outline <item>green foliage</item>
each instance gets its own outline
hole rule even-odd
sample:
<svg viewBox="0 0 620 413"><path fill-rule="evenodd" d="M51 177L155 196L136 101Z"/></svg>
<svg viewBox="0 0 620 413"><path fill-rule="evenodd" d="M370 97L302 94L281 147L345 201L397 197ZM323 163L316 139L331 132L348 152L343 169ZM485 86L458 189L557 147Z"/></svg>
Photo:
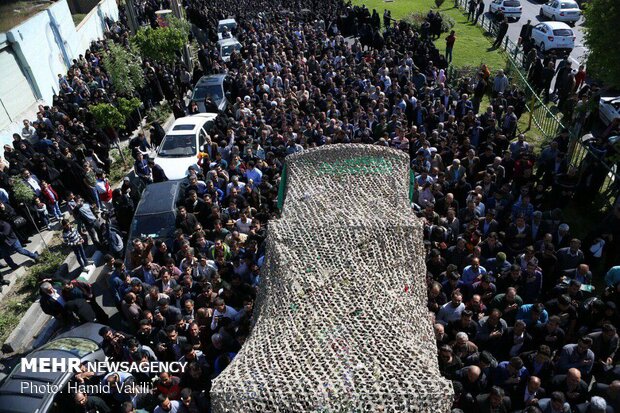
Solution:
<svg viewBox="0 0 620 413"><path fill-rule="evenodd" d="M29 290L36 290L41 280L52 277L65 260L65 254L63 254L61 246L59 245L45 250L41 253L39 262L29 267L27 274L21 287Z"/></svg>
<svg viewBox="0 0 620 413"><path fill-rule="evenodd" d="M108 177L111 183L116 183L121 181L127 174L131 166L129 160L132 159L130 149L127 147L123 147L123 153L125 157L125 162L117 151L111 152L112 162L110 168L110 173Z"/></svg>
<svg viewBox="0 0 620 413"><path fill-rule="evenodd" d="M102 103L98 104L89 106L89 110L93 115L98 126L105 129L106 128L121 129L125 127L125 116L114 106L110 104L106 103Z"/></svg>
<svg viewBox="0 0 620 413"><path fill-rule="evenodd" d="M129 96L133 95L137 88L142 87L145 82L143 72L140 63L139 56L131 48L127 49L110 41L109 50L104 52L102 62L110 78L114 90L119 94Z"/></svg>
<svg viewBox="0 0 620 413"><path fill-rule="evenodd" d="M28 204L34 200L35 194L32 188L27 184L19 177L14 177L11 179L11 183L13 190L13 196L18 203L23 203Z"/></svg>
<svg viewBox="0 0 620 413"><path fill-rule="evenodd" d="M181 51L184 45L188 42L188 38L190 26L188 22L172 17L169 21L169 27L163 27L153 28L151 27L141 28L132 39L132 43L136 45L144 58L151 59L155 61L173 63L176 59L176 53Z"/></svg>
<svg viewBox="0 0 620 413"><path fill-rule="evenodd" d="M607 86L616 87L620 87L620 48L618 48L618 39L612 34L616 32L617 25L620 20L620 3L616 0L591 0L585 10L585 42L589 49L587 64L589 73L606 83Z"/></svg>
<svg viewBox="0 0 620 413"><path fill-rule="evenodd" d="M121 98L118 99L118 108L121 114L125 117L130 116L134 111L140 107L142 103L139 99L134 97L130 99Z"/></svg>
<svg viewBox="0 0 620 413"><path fill-rule="evenodd" d="M12 290L9 292L0 305L0 342L3 343L10 334L18 325L25 313L36 300L39 296L39 286L42 279L48 278L54 275L58 268L63 262L66 256L62 251L62 246L58 244L42 251L40 262L28 268L26 274L18 279Z"/></svg>
<svg viewBox="0 0 620 413"><path fill-rule="evenodd" d="M443 4L445 0L434 0L434 2L437 8L440 8Z"/></svg>
<svg viewBox="0 0 620 413"><path fill-rule="evenodd" d="M427 13L419 12L415 12L408 15L404 20L412 26L414 30L419 31L426 18ZM439 13L442 18L442 22L441 29L443 33L449 32L456 24L455 20L451 17L444 13Z"/></svg>
<svg viewBox="0 0 620 413"><path fill-rule="evenodd" d="M148 124L157 121L162 124L165 122L172 112L172 110L168 102L165 102L160 105L154 108L146 116Z"/></svg>

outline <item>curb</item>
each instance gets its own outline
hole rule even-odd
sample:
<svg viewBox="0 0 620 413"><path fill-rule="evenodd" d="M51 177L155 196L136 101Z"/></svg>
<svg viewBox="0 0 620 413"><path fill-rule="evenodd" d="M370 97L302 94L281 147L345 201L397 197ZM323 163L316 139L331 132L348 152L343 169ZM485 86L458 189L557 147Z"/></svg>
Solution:
<svg viewBox="0 0 620 413"><path fill-rule="evenodd" d="M28 351L45 343L60 326L60 324L56 319L42 311L38 300L30 306L18 324L1 348L3 353L13 353L24 350ZM96 264L87 267L87 271L82 272L79 276L90 282L99 262L100 262L104 254L97 250L91 258ZM76 259L72 252L65 261L70 265Z"/></svg>

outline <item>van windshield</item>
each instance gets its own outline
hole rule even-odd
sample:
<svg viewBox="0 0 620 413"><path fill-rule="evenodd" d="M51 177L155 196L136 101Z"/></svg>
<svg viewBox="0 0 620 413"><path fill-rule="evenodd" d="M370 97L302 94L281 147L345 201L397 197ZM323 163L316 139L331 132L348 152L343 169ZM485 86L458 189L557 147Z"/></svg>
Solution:
<svg viewBox="0 0 620 413"><path fill-rule="evenodd" d="M230 45L222 46L222 56L230 56L233 52L235 50L240 50L241 48L242 47L238 44L233 44L235 45Z"/></svg>

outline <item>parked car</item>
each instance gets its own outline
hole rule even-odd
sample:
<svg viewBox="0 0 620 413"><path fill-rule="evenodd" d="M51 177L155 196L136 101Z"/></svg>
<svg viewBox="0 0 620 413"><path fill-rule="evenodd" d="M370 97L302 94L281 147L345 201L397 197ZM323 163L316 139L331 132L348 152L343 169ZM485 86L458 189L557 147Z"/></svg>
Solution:
<svg viewBox="0 0 620 413"><path fill-rule="evenodd" d="M202 146L206 143L207 136L214 126L214 122L218 115L213 113L201 113L195 115L177 119L169 130L168 130L156 152L154 162L162 167L168 179L173 180L182 179L187 175L187 171L189 167L196 164L198 160L198 155Z"/></svg>
<svg viewBox="0 0 620 413"><path fill-rule="evenodd" d="M130 228L125 258L125 262L128 267L130 254L133 248L132 244L132 240L136 238L142 239L150 237L154 240L160 239L166 241L171 241L174 236L177 206L184 194L185 182L180 180L168 181L148 185L144 191L136 209Z"/></svg>
<svg viewBox="0 0 620 413"><path fill-rule="evenodd" d="M223 61L228 62L230 59L230 57L234 51L240 51L242 47L235 37L231 38L218 40L217 45L218 43L218 49L221 57Z"/></svg>
<svg viewBox="0 0 620 413"><path fill-rule="evenodd" d="M233 37L235 33L237 27L237 23L236 20L231 18L232 19L227 19L219 20L218 22L218 26L217 31L218 39L220 40L224 38L223 36L225 32L231 33L230 34L230 36Z"/></svg>
<svg viewBox="0 0 620 413"><path fill-rule="evenodd" d="M21 372L22 362L18 363L4 381L0 389L0 411L7 413L55 413L66 412L68 407L73 406L73 394L66 392L42 392L32 391L32 385L48 385L63 389L74 375L74 371L42 372ZM96 323L86 323L58 336L44 345L33 351L23 358L29 360L40 358L51 358L63 360L78 358L81 362L88 361L105 361L105 356L101 346L103 341L98 331L104 326Z"/></svg>
<svg viewBox="0 0 620 413"><path fill-rule="evenodd" d="M489 8L489 12L495 15L502 11L508 19L512 19L519 20L521 16L522 12L522 8L521 4L519 0L493 0L490 4Z"/></svg>
<svg viewBox="0 0 620 413"><path fill-rule="evenodd" d="M220 111L224 111L228 104L226 93L228 88L227 81L227 75L223 74L217 74L215 75L203 76L198 81L195 86L192 94L191 101L197 103L200 112L204 113L207 112L204 102L206 97L211 97Z"/></svg>
<svg viewBox="0 0 620 413"><path fill-rule="evenodd" d="M533 43L537 46L542 53L552 49L569 54L573 50L575 42L575 36L572 29L565 23L561 22L544 22L536 25L532 30L531 38Z"/></svg>
<svg viewBox="0 0 620 413"><path fill-rule="evenodd" d="M564 0L552 0L542 6L539 13L541 17L550 19L554 21L559 21L566 22L570 24L573 24L581 18L581 11L578 4L574 1Z"/></svg>
<svg viewBox="0 0 620 413"><path fill-rule="evenodd" d="M599 115L601 120L606 126L610 124L613 120L620 117L620 96L615 97L602 97L599 102Z"/></svg>

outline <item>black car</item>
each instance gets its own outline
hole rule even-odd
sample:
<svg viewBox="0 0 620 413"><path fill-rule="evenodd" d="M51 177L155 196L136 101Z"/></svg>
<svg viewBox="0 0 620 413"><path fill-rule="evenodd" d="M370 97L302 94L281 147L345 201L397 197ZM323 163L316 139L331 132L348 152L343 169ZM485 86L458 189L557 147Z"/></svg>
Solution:
<svg viewBox="0 0 620 413"><path fill-rule="evenodd" d="M57 392L41 391L47 388L54 388L63 389L74 375L73 371L59 372L22 372L22 363L27 360L46 358L61 359L69 359L78 358L80 362L89 361L105 361L105 356L101 346L103 341L98 331L105 326L95 323L86 323L58 336L29 354L19 363L7 377L0 388L0 411L4 413L57 413L66 411L68 407L73 405L72 394L61 391Z"/></svg>
<svg viewBox="0 0 620 413"><path fill-rule="evenodd" d="M150 237L154 240L161 239L165 241L172 240L174 235L177 206L182 199L183 189L187 183L185 179L151 184L146 187L138 204L130 229L127 245L125 259L125 263L129 267L128 262L133 247L131 241L137 238L142 239Z"/></svg>
<svg viewBox="0 0 620 413"><path fill-rule="evenodd" d="M217 110L224 111L228 105L227 94L229 88L227 75L223 74L216 74L201 77L196 84L193 91L190 104L192 102L196 102L201 113L209 112L213 112L213 109L209 110L206 109L204 102L206 97L211 97L217 107Z"/></svg>

